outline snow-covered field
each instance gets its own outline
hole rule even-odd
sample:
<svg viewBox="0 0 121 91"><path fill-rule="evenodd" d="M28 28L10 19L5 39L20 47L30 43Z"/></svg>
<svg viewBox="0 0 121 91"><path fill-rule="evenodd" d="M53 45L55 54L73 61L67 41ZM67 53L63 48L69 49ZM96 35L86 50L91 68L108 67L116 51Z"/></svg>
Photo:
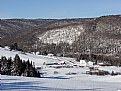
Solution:
<svg viewBox="0 0 121 91"><path fill-rule="evenodd" d="M9 49L1 48L0 46L0 58L2 56L6 56L7 58L11 57L14 58L17 53L23 61L24 59L26 62L29 58L29 60L35 62L35 66L38 67L42 66L44 62L50 62L48 61L52 62L56 62L60 60L74 61L76 60L73 58L59 57L54 57L56 56L51 57L40 55L36 55L29 53L23 53L19 51L13 51L15 50L9 51Z"/></svg>
<svg viewBox="0 0 121 91"><path fill-rule="evenodd" d="M61 75L48 76L43 78L34 78L13 76L9 76L1 75L1 85L0 90L9 91L34 91L38 90L45 91L69 91L67 90L76 91L120 91L121 89L121 76L104 76L106 77L100 76L91 76L82 74L67 76L63 75L59 74ZM63 70L64 72L64 69Z"/></svg>
<svg viewBox="0 0 121 91"><path fill-rule="evenodd" d="M21 52L15 51L10 51L6 49L2 48L0 48L0 56L13 57L15 57L16 54L19 54L20 58L24 59L22 60L27 60L29 59L35 62L35 64L38 67L43 66L43 67L44 68L40 70L40 72L45 73L42 78L24 77L16 76L12 76L0 75L1 82L0 89L0 90L5 91L121 91L121 75L113 76L108 75L106 76L102 76L90 75L84 73L89 70L87 67L81 68L82 67L64 68L50 68L46 66L44 66L43 65L43 62L52 61L64 60L73 61L73 62L76 60L69 58L65 58L57 57L59 58L54 57L50 58L46 56L29 54L30 53L22 54ZM106 70L110 72L112 71L121 72L121 68L112 66L113 67L99 67L99 69ZM74 74L68 75L68 73L76 73ZM75 63L77 64L76 61Z"/></svg>

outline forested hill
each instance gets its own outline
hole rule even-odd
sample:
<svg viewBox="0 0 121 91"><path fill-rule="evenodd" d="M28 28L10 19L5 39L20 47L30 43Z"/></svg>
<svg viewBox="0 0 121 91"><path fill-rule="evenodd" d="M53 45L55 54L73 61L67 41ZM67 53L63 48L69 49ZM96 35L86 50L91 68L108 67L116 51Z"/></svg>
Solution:
<svg viewBox="0 0 121 91"><path fill-rule="evenodd" d="M121 52L121 15L111 15L107 16L103 16L95 18L84 18L64 19L1 19L0 22L0 45L10 45L16 43L20 46L19 47L26 51L38 51L42 52L45 51L49 53L51 52L63 54L80 53L86 53L90 52L94 54L120 54Z"/></svg>

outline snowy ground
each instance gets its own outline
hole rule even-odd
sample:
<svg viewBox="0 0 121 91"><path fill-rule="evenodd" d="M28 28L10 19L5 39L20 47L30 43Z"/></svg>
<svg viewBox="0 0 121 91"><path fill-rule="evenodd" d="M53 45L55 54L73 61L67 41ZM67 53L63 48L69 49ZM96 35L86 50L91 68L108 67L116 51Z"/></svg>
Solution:
<svg viewBox="0 0 121 91"><path fill-rule="evenodd" d="M1 85L0 90L7 91L121 91L121 75L115 76L102 76L90 75L84 74L82 73L89 69L85 68L63 68L59 69L51 68L45 68L41 71L46 72L46 73L43 78L22 77L16 76L10 76L0 75L1 81ZM74 72L78 74L72 75L67 75L65 74L70 72ZM58 73L59 74L54 74L54 71L57 71Z"/></svg>
<svg viewBox="0 0 121 91"><path fill-rule="evenodd" d="M0 89L2 91L121 91L121 75L113 76L108 75L106 76L100 76L84 74L85 72L89 70L87 67L83 68L79 67L69 68L58 68L60 69L55 68L51 68L44 66L43 65L43 69L39 71L46 74L43 75L43 78L22 77L16 76L12 76L0 75L1 82ZM60 58L52 57L54 58L49 58L46 56L41 56L43 55L37 56L32 54L26 53L26 56L25 54L21 54L21 52L5 50L4 48L0 48L0 56L13 57L15 57L16 54L19 54L20 58L27 60L29 59L35 62L35 65L40 66L38 67L42 66L43 62L50 61L58 61L58 59L61 60L69 60L74 61L74 59L68 58L64 58L58 57ZM117 72L121 72L121 68L112 66L113 67L100 67L99 65L99 69L104 70L111 72L112 71ZM67 73L77 73L72 75L67 75Z"/></svg>
<svg viewBox="0 0 121 91"><path fill-rule="evenodd" d="M23 54L22 52L18 51L13 51L15 50L9 51L9 49L1 48L0 46L0 58L2 56L6 56L7 58L11 57L14 58L17 53L23 61L24 59L26 62L29 58L29 60L35 62L35 66L38 67L42 66L44 62L49 62L47 61L54 62L55 61L56 62L60 60L74 61L76 60L73 58L59 57L57 57L53 56L55 57L51 57L40 55L36 55L29 53L25 53Z"/></svg>
<svg viewBox="0 0 121 91"><path fill-rule="evenodd" d="M51 74L51 76L47 76L43 78L35 78L23 77L13 76L9 76L1 75L1 85L0 90L9 91L35 91L39 90L44 91L75 91L116 91L121 90L121 76L92 76L84 74L72 75L64 75L60 74L54 75Z"/></svg>

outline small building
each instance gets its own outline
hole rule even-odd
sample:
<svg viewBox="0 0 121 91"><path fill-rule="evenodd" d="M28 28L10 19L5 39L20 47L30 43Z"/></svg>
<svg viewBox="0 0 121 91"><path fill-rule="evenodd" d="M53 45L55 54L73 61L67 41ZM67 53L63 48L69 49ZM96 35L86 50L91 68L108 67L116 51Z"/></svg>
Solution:
<svg viewBox="0 0 121 91"><path fill-rule="evenodd" d="M93 67L93 62L89 61L87 64L88 67Z"/></svg>
<svg viewBox="0 0 121 91"><path fill-rule="evenodd" d="M4 50L10 50L10 47L8 46L3 47L6 49Z"/></svg>
<svg viewBox="0 0 121 91"><path fill-rule="evenodd" d="M80 60L80 67L86 67L87 65L86 61L84 60Z"/></svg>
<svg viewBox="0 0 121 91"><path fill-rule="evenodd" d="M60 61L61 66L62 65L66 64L65 61Z"/></svg>
<svg viewBox="0 0 121 91"><path fill-rule="evenodd" d="M107 63L98 63L99 66L111 66L111 64Z"/></svg>
<svg viewBox="0 0 121 91"><path fill-rule="evenodd" d="M37 55L38 55L41 53L39 52L34 53Z"/></svg>
<svg viewBox="0 0 121 91"><path fill-rule="evenodd" d="M53 58L54 54L48 54L47 56L51 58L52 56Z"/></svg>

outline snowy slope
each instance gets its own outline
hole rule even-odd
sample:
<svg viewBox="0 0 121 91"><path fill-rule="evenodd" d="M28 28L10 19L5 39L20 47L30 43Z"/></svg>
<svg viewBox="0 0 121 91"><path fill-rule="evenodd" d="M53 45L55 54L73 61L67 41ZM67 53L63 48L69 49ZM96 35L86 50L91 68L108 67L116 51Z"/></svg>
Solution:
<svg viewBox="0 0 121 91"><path fill-rule="evenodd" d="M10 51L9 49L1 48L0 46L0 58L2 56L6 56L7 58L11 57L14 58L17 53L23 61L24 59L26 62L29 58L29 60L34 62L36 67L38 67L39 65L39 67L43 65L44 62L49 62L47 61L53 62L57 62L61 60L72 61L76 62L75 61L75 59L74 58L60 57L51 57L51 58L47 56L40 55L36 55L28 53L23 54L22 52L18 51Z"/></svg>

